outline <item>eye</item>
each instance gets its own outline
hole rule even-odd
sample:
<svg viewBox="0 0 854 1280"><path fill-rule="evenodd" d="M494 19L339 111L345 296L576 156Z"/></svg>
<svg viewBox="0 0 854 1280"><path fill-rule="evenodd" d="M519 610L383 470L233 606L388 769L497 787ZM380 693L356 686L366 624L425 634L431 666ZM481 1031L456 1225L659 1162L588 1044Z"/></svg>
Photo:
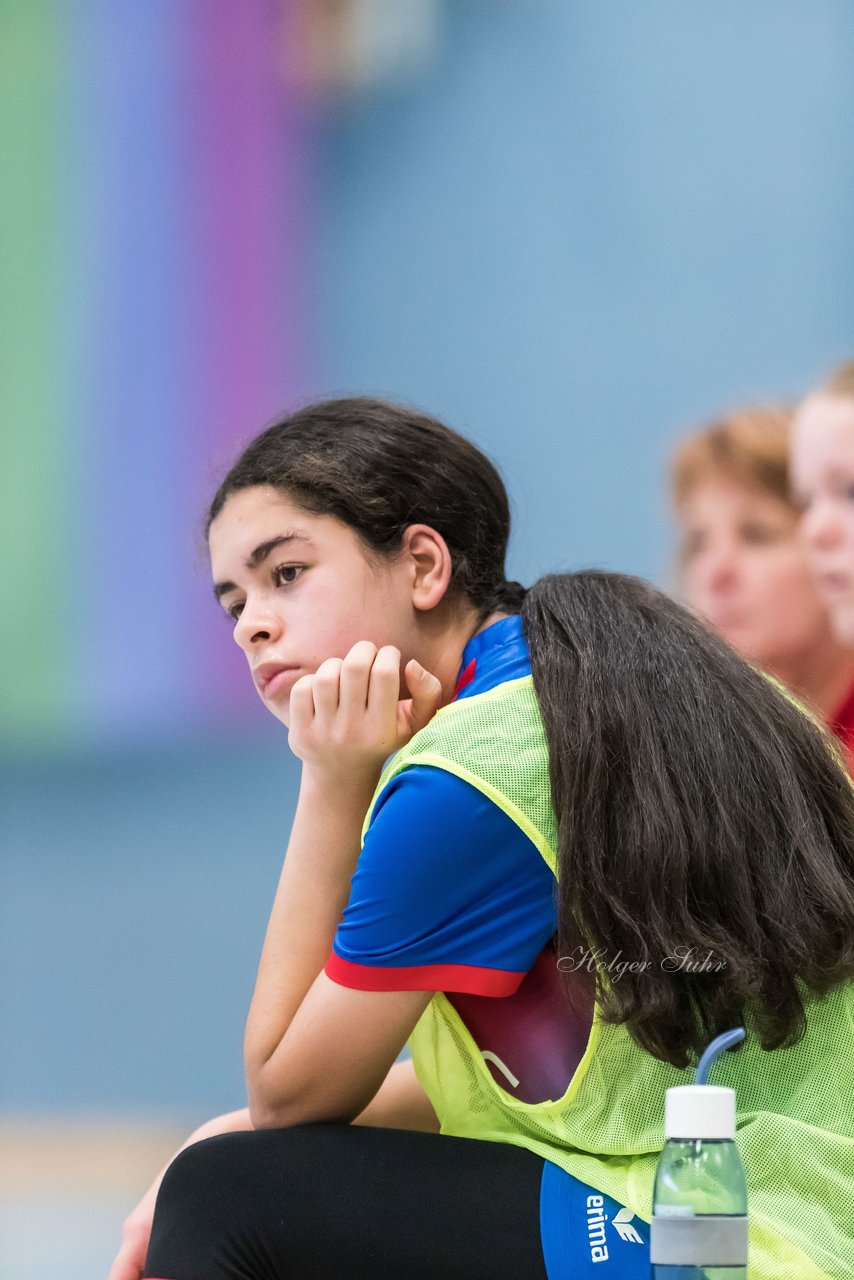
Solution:
<svg viewBox="0 0 854 1280"><path fill-rule="evenodd" d="M276 567L272 572L272 577L274 585L279 586L285 586L293 584L302 573L305 566L293 564L284 564Z"/></svg>
<svg viewBox="0 0 854 1280"><path fill-rule="evenodd" d="M684 563L689 563L694 559L704 550L706 540L703 532L697 529L688 531L682 538L679 550L680 559Z"/></svg>
<svg viewBox="0 0 854 1280"><path fill-rule="evenodd" d="M226 619L236 622L240 616L243 608L243 602L239 602L231 605L224 609L224 615Z"/></svg>
<svg viewBox="0 0 854 1280"><path fill-rule="evenodd" d="M761 545L777 541L783 536L782 531L763 525L752 523L742 526L742 537L746 543L754 545Z"/></svg>

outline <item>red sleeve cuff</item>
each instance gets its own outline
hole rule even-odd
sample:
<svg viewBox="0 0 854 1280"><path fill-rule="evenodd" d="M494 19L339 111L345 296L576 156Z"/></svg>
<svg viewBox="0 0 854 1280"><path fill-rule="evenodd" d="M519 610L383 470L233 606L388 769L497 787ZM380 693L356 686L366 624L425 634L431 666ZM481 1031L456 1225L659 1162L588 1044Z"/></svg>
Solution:
<svg viewBox="0 0 854 1280"><path fill-rule="evenodd" d="M505 997L515 993L525 976L524 972L517 973L461 964L435 964L399 967L386 967L357 964L342 958L333 950L325 966L326 975L341 986L368 991L388 991L417 990L462 993L492 997Z"/></svg>

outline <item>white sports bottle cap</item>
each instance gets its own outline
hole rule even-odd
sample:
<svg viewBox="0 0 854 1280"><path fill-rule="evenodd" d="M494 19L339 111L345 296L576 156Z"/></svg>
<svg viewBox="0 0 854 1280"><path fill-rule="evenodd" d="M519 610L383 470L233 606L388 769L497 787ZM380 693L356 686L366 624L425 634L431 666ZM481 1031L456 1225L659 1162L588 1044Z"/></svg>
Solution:
<svg viewBox="0 0 854 1280"><path fill-rule="evenodd" d="M730 1088L707 1085L687 1085L667 1089L665 1103L665 1139L733 1139L735 1135L735 1091Z"/></svg>

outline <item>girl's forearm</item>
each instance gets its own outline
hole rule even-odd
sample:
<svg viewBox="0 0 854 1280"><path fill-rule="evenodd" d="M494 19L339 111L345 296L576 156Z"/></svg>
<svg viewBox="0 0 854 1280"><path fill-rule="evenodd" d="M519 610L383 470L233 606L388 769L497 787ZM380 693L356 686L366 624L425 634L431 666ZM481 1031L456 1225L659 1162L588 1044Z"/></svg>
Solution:
<svg viewBox="0 0 854 1280"><path fill-rule="evenodd" d="M329 956L336 928L350 893L350 882L358 858L361 826L373 792L373 782L357 781L349 784L304 768L292 831L267 930L245 1031L244 1061L251 1108L263 1093L263 1070L284 1039L293 1018Z"/></svg>
<svg viewBox="0 0 854 1280"><path fill-rule="evenodd" d="M243 1108L217 1116L201 1124L188 1138L178 1151L182 1151L187 1147L206 1138L223 1134L251 1130L253 1126L248 1108Z"/></svg>
<svg viewBox="0 0 854 1280"><path fill-rule="evenodd" d="M396 1063L392 1066L383 1084L371 1102L351 1123L361 1125L438 1133L440 1128L437 1116L426 1094L416 1078L412 1060L408 1059Z"/></svg>

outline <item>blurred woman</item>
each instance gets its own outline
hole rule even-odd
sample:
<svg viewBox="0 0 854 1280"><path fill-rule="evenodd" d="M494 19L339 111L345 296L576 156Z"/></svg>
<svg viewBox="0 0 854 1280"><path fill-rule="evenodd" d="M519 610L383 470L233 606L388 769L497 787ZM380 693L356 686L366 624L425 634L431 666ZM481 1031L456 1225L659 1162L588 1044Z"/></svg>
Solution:
<svg viewBox="0 0 854 1280"><path fill-rule="evenodd" d="M836 635L843 643L854 644L854 360L837 369L823 386L808 396L797 411L793 432L792 471L793 488L803 513L801 534L817 588L828 610Z"/></svg>
<svg viewBox="0 0 854 1280"><path fill-rule="evenodd" d="M854 648L854 624L845 637L834 631L826 606L814 582L806 552L798 537L799 506L793 495L788 474L792 414L787 409L758 406L733 411L681 440L672 463L671 488L673 505L680 532L679 568L682 591L690 606L745 657L780 680L821 717L842 741L849 767L854 766ZM854 399L851 403L851 481L854 485ZM854 500L851 504L851 543L854 548ZM850 553L850 579L854 583L854 549Z"/></svg>

